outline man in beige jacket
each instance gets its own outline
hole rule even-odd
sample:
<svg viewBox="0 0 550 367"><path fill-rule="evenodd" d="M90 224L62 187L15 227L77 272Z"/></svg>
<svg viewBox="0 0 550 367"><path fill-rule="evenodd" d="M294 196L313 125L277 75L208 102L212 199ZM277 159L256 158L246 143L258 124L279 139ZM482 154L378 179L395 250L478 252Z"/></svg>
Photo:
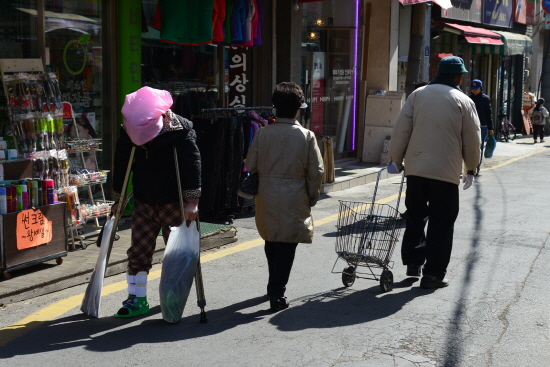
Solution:
<svg viewBox="0 0 550 367"><path fill-rule="evenodd" d="M454 224L459 211L459 194L458 189L463 162L468 173L463 175L464 189L470 188L474 179L474 171L479 163L480 139L480 125L475 106L472 100L459 89L463 74L467 72L462 59L455 56L450 56L441 60L438 69L438 76L427 85L416 90L409 96L399 115L393 130L390 145L390 157L392 161L388 171L398 172L401 168L404 160L407 179L407 187L405 203L407 208L406 230L403 239L401 252L403 264L407 266L407 276L420 276L423 268L423 275L420 285L424 288L439 288L448 286L448 281L445 277L452 250ZM429 220L426 235L424 232L425 220L428 216ZM420 243L425 236L425 247Z"/></svg>

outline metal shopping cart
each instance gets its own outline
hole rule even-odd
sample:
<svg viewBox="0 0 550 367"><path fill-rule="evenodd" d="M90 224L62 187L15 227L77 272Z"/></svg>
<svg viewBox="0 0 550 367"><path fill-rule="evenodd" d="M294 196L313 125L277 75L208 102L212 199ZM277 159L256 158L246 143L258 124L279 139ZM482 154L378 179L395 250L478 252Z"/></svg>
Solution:
<svg viewBox="0 0 550 367"><path fill-rule="evenodd" d="M371 203L346 201L340 201L340 208L337 226L336 251L338 256L331 273L341 273L344 287L350 287L354 282L356 278L362 278L380 281L380 286L383 292L390 292L393 288L393 274L389 269L394 268L391 259L395 246L399 239L404 222L398 210L404 183L404 173L402 173L395 208L389 205L376 202L376 196L381 175L385 168L379 171ZM342 272L338 272L334 270L341 259L348 264ZM377 269L382 269L382 274L378 275Z"/></svg>

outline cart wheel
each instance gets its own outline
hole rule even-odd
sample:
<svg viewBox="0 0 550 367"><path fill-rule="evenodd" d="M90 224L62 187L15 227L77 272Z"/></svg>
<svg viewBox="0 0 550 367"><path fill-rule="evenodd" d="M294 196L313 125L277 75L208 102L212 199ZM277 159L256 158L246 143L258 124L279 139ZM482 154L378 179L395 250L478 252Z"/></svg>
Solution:
<svg viewBox="0 0 550 367"><path fill-rule="evenodd" d="M7 272L2 272L2 279L5 280L9 280L11 278L11 274Z"/></svg>
<svg viewBox="0 0 550 367"><path fill-rule="evenodd" d="M344 269L343 273L342 274L342 280L343 284L345 287L349 287L353 285L356 278L354 266L350 266L350 267Z"/></svg>
<svg viewBox="0 0 550 367"><path fill-rule="evenodd" d="M393 288L393 273L389 270L385 269L382 273L380 279L380 286L383 292L388 292L392 290Z"/></svg>
<svg viewBox="0 0 550 367"><path fill-rule="evenodd" d="M80 245L83 250L87 248L88 247L87 244L82 241L80 241Z"/></svg>
<svg viewBox="0 0 550 367"><path fill-rule="evenodd" d="M63 258L58 258L55 260L57 265L61 265L63 262Z"/></svg>
<svg viewBox="0 0 550 367"><path fill-rule="evenodd" d="M118 234L115 234L114 240L117 241L121 238L120 237Z"/></svg>

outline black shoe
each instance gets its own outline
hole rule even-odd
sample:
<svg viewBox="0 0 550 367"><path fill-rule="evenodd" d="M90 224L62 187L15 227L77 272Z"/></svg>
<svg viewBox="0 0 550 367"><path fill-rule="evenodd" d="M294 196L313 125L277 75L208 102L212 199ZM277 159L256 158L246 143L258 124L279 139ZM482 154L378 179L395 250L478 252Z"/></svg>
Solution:
<svg viewBox="0 0 550 367"><path fill-rule="evenodd" d="M445 279L441 280L433 276L429 275L424 275L421 280L420 285L421 288L429 289L442 288L446 287L450 284L449 283L448 279Z"/></svg>
<svg viewBox="0 0 550 367"><path fill-rule="evenodd" d="M406 275L412 277L421 277L422 265L407 265L407 268Z"/></svg>
<svg viewBox="0 0 550 367"><path fill-rule="evenodd" d="M276 312L286 309L289 307L289 303L286 297L272 297L270 301L271 311Z"/></svg>

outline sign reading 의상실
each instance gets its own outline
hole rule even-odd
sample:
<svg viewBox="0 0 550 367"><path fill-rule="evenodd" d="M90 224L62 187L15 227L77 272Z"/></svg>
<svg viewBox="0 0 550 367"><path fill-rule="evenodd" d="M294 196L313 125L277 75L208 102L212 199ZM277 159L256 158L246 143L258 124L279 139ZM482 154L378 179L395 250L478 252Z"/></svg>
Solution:
<svg viewBox="0 0 550 367"><path fill-rule="evenodd" d="M39 210L28 209L30 210L25 210L18 213L16 223L16 238L18 250L21 250L45 244L52 240L52 222L47 220L46 216Z"/></svg>

